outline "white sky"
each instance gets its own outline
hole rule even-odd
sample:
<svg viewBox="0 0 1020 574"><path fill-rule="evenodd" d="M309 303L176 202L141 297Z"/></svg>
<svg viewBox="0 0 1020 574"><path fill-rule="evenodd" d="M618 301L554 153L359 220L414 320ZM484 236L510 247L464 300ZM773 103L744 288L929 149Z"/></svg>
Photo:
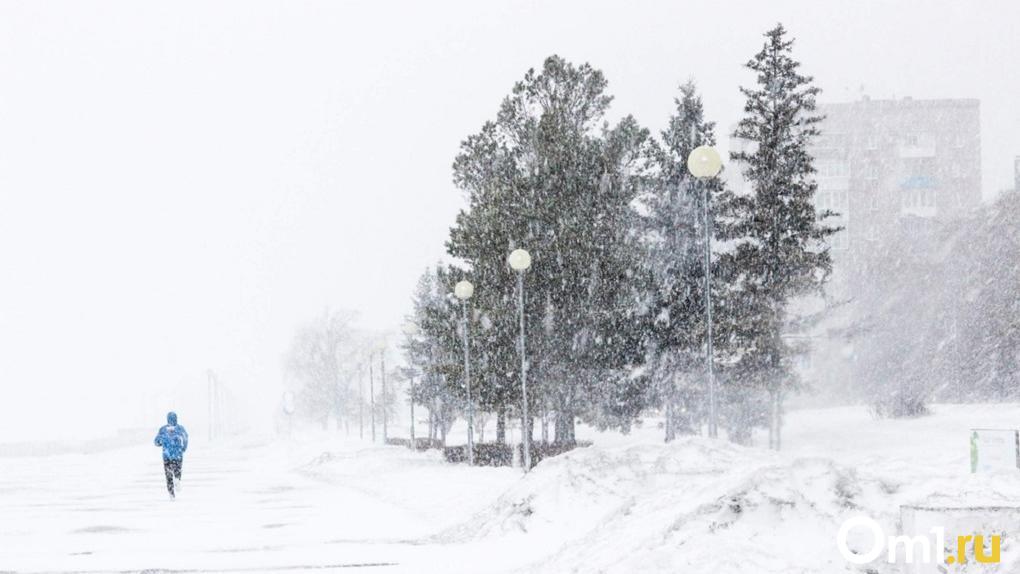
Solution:
<svg viewBox="0 0 1020 574"><path fill-rule="evenodd" d="M760 48L762 32L781 20L797 39L796 53L824 91L823 101L883 97L972 97L981 99L985 196L1012 185L1012 157L1020 154L1020 2L883 2L568 2L136 2L0 2L0 441L97 433L128 425L149 424L149 413L164 409L152 393L178 385L197 387L209 367L236 391L271 400L280 394L281 358L295 326L328 306L358 309L367 328L392 329L400 324L416 279L425 266L443 256L443 240L462 199L450 182L450 166L460 141L492 116L513 83L552 52L602 68L616 97L612 114L631 113L656 132L665 124L678 83L693 75L704 93L707 113L725 127L737 121L742 103L737 86L750 80L740 66Z"/></svg>

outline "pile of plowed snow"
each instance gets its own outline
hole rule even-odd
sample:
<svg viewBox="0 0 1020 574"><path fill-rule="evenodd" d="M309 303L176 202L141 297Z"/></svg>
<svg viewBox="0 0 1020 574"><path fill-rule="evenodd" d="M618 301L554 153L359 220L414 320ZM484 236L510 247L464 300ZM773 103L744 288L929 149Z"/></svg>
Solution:
<svg viewBox="0 0 1020 574"><path fill-rule="evenodd" d="M469 521L443 532L438 539L448 542L503 542L518 545L537 560L524 571L557 573L576 572L704 572L735 574L863 572L840 556L835 541L842 522L862 513L878 521L888 534L898 534L899 505L949 493L961 493L985 500L1014 498L1018 493L1016 476L972 476L961 472L956 478L941 477L928 484L905 484L898 477L857 470L822 457L802 457L693 437L662 445L581 449L544 461L487 509ZM899 572L898 568L880 561L870 566L873 572ZM871 537L851 538L851 547L868 547Z"/></svg>

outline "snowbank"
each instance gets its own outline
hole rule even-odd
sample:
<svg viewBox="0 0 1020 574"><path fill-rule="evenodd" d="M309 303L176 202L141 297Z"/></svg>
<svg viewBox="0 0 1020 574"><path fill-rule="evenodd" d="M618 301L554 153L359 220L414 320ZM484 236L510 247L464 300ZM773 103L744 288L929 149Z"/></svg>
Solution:
<svg viewBox="0 0 1020 574"><path fill-rule="evenodd" d="M667 445L647 443L582 449L545 461L501 496L494 504L468 521L439 533L436 542L515 546L533 558L521 572L704 572L741 574L862 572L839 554L835 540L841 523L862 513L876 520L889 535L900 535L900 505L909 504L944 506L1020 506L1020 478L1015 471L972 476L967 467L966 429L978 419L1008 426L1017 412L1015 406L938 407L934 416L908 421L873 421L862 408L803 413L812 423L809 429L793 423L788 452L776 453L692 436ZM875 573L901 572L883 559L869 566ZM869 536L851 536L850 547L863 551L870 543ZM1013 567L1012 543L1004 543L1003 568Z"/></svg>
<svg viewBox="0 0 1020 574"><path fill-rule="evenodd" d="M833 544L840 522L862 508L889 520L889 508L882 509L882 485L877 479L861 479L855 471L823 459L788 459L774 453L698 438L687 438L668 445L581 449L545 462L507 492L488 510L439 536L442 541L475 540L496 537L520 537L519 543L546 557L526 569L530 572L660 572L708 569L714 572L831 572L845 565Z"/></svg>

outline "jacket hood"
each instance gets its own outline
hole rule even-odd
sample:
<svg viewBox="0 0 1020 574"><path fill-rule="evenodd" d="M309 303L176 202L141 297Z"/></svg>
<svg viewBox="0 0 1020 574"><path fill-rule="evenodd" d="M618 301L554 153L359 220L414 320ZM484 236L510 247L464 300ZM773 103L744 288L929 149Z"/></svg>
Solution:
<svg viewBox="0 0 1020 574"><path fill-rule="evenodd" d="M176 426L177 424L177 414L174 412L169 412L167 415L167 422L169 425Z"/></svg>

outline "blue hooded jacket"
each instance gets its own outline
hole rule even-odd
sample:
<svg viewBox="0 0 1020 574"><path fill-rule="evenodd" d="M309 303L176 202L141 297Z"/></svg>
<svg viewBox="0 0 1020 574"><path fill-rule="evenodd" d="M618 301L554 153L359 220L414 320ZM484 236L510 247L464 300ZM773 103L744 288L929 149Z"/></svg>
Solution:
<svg viewBox="0 0 1020 574"><path fill-rule="evenodd" d="M161 446L163 450L163 458L166 460L182 460L184 452L187 450L188 442L188 435L184 427L177 424L177 414L170 411L167 415L167 425L160 428L154 442L156 446Z"/></svg>

